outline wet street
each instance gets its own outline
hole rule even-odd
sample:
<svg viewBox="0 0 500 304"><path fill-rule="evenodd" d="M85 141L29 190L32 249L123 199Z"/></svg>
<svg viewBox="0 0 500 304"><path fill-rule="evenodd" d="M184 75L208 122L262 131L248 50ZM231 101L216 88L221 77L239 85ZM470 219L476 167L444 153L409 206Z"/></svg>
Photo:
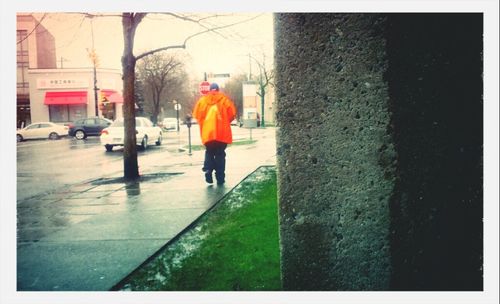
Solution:
<svg viewBox="0 0 500 304"><path fill-rule="evenodd" d="M89 180L120 174L123 170L123 148L115 147L112 152L106 152L104 147L100 144L99 137L89 137L84 140L77 140L73 138L68 137L57 140L34 140L17 143L17 202L37 195L48 194L63 187ZM165 158L172 159L172 164L176 163L176 157L184 155L188 153L187 149L189 140L188 130L186 126L182 125L180 131L168 131L163 133L163 142L161 146L150 145L146 151L138 151L139 169L155 164L157 160ZM250 130L232 126L234 141L250 138ZM201 145L198 125L194 125L191 129L191 145ZM253 129L252 136L256 139L263 134L263 130Z"/></svg>
<svg viewBox="0 0 500 304"><path fill-rule="evenodd" d="M98 177L103 177L123 170L123 149L117 147L111 152L106 152L104 147L100 144L99 137L90 137L85 140L77 140L73 138L64 138L57 140L35 140L18 143L17 150L17 201L45 193L49 193L54 190L62 187ZM172 142L171 136L175 133L167 132L163 146L151 146L145 151L138 151L139 159L151 154L167 153L168 144Z"/></svg>

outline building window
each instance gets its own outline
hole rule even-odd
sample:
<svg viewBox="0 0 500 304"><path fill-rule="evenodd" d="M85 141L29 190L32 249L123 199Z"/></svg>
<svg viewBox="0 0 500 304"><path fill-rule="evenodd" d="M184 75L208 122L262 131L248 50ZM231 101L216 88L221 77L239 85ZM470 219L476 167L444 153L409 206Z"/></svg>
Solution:
<svg viewBox="0 0 500 304"><path fill-rule="evenodd" d="M18 30L17 33L17 87L18 89L16 94L21 95L29 94L28 90L29 86L26 75L27 71L29 67L28 44L28 40L27 38L28 34L26 30Z"/></svg>
<svg viewBox="0 0 500 304"><path fill-rule="evenodd" d="M28 49L29 51L28 45L28 41L27 37L28 35L27 30L18 30L17 33L17 61L20 62L28 62Z"/></svg>
<svg viewBox="0 0 500 304"><path fill-rule="evenodd" d="M86 112L87 105L49 105L49 116L51 122L60 122L58 123L67 122L71 122L83 118L87 117L87 110Z"/></svg>

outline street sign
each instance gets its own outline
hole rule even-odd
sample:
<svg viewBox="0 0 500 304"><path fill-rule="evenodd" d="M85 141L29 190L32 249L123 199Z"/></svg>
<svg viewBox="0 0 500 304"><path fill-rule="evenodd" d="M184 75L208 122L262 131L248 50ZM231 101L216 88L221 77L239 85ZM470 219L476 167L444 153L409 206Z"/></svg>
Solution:
<svg viewBox="0 0 500 304"><path fill-rule="evenodd" d="M243 128L256 128L257 126L257 119L243 119Z"/></svg>
<svg viewBox="0 0 500 304"><path fill-rule="evenodd" d="M216 78L229 78L230 76L230 74L228 73L224 73L222 74L213 74L213 76L211 77Z"/></svg>
<svg viewBox="0 0 500 304"><path fill-rule="evenodd" d="M175 104L174 105L174 109L177 111L181 110L181 105L177 103Z"/></svg>
<svg viewBox="0 0 500 304"><path fill-rule="evenodd" d="M205 95L209 92L210 88L210 83L208 81L204 81L200 83L199 88L199 92L204 95Z"/></svg>

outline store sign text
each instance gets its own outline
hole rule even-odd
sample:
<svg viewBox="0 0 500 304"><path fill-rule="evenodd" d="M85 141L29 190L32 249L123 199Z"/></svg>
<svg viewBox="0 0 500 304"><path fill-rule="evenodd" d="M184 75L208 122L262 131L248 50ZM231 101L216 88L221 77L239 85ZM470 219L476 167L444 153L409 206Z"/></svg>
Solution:
<svg viewBox="0 0 500 304"><path fill-rule="evenodd" d="M67 88L87 88L89 87L89 83L87 79L85 78L68 78L54 79L50 79L40 78L42 79L37 79L37 88L40 89L44 89Z"/></svg>

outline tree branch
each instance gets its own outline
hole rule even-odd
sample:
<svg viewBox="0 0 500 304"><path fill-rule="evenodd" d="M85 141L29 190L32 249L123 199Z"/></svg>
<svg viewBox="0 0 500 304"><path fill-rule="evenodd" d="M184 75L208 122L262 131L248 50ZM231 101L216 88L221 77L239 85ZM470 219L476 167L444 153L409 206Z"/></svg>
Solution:
<svg viewBox="0 0 500 304"><path fill-rule="evenodd" d="M258 15L251 18L246 19L241 21L230 24L217 27L208 29L204 31L196 33L192 35L187 37L184 41L184 46L185 46L188 40L196 36L209 32L216 32L217 34L216 30L217 30L229 27L247 22L255 19L259 17L261 15Z"/></svg>
<svg viewBox="0 0 500 304"><path fill-rule="evenodd" d="M143 53L137 56L136 55L136 60L138 60L158 52L168 50L168 49L181 48L185 49L185 44L181 45L176 45L159 48Z"/></svg>
<svg viewBox="0 0 500 304"><path fill-rule="evenodd" d="M174 17L182 20L191 22L195 23L208 30L210 30L210 28L202 23L202 21L207 20L205 19L216 18L222 16L217 14L201 18L196 20L189 17L180 15L173 13L166 13L164 14L170 15ZM228 38L216 31L213 32L215 33L226 39Z"/></svg>
<svg viewBox="0 0 500 304"><path fill-rule="evenodd" d="M163 47L148 51L136 56L136 60L139 60L145 57L161 51L165 51L170 49L179 48L185 49L187 43L190 39L205 33L212 32L219 34L217 30L229 27L247 22L256 19L261 15L257 15L257 16L233 23L230 24L207 29L207 30L196 33L187 37L181 45L175 45ZM166 13L166 14L188 21L197 23L204 27L204 25L202 25L197 21L188 17L184 17L173 13Z"/></svg>

